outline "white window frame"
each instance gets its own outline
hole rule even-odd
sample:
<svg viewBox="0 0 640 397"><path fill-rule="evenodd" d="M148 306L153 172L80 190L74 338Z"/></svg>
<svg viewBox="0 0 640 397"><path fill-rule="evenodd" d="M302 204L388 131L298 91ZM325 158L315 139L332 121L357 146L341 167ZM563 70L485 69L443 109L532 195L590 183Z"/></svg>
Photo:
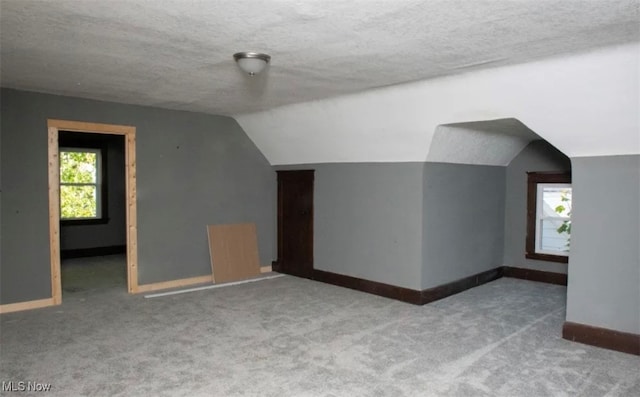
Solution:
<svg viewBox="0 0 640 397"><path fill-rule="evenodd" d="M564 256L569 257L569 251L544 250L541 248L542 242L543 220L557 220L563 223L568 217L557 216L544 216L544 207L543 194L544 188L549 187L564 189L571 189L573 185L565 183L537 183L536 202L536 224L535 247L535 252L541 254Z"/></svg>
<svg viewBox="0 0 640 397"><path fill-rule="evenodd" d="M62 182L62 177L61 173L59 183L61 189L64 186L94 186L96 190L96 217L65 218L62 217L62 200L60 200L60 221L67 221L96 220L103 218L102 205L102 150L98 148L68 147L59 147L59 153L65 152L69 152L92 153L96 154L96 168L95 183L72 183ZM58 165L59 169L61 168L61 164ZM60 154L59 159L63 158Z"/></svg>
<svg viewBox="0 0 640 397"><path fill-rule="evenodd" d="M539 234L542 230L540 227L541 222L539 214L539 204L542 200L538 197L539 195L538 185L572 186L572 180L570 171L527 171L527 178L526 232L525 245L525 258L533 260L538 260L562 263L568 263L571 252L561 251L549 253L538 252L540 244L540 238Z"/></svg>

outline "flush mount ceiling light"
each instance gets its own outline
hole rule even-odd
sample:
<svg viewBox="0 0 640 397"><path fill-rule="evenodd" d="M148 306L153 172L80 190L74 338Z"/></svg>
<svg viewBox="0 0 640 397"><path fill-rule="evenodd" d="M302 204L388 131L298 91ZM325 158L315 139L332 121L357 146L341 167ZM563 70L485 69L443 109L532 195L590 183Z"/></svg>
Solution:
<svg viewBox="0 0 640 397"><path fill-rule="evenodd" d="M251 76L258 74L265 68L270 61L271 57L267 54L252 52L239 52L234 54L234 58L240 68Z"/></svg>

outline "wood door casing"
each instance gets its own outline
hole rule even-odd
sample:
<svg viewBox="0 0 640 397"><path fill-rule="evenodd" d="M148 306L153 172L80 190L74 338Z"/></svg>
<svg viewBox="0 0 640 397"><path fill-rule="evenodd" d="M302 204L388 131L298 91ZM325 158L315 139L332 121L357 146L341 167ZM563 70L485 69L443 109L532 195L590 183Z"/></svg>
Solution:
<svg viewBox="0 0 640 397"><path fill-rule="evenodd" d="M298 170L294 171L278 171L278 253L277 268L281 272L303 277L311 277L313 272L313 220L314 216L313 205L314 170Z"/></svg>

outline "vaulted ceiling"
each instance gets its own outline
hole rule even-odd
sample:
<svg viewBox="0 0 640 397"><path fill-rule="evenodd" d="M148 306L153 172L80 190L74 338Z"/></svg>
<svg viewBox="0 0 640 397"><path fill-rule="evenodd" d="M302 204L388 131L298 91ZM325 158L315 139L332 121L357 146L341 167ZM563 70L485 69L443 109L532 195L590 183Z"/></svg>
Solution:
<svg viewBox="0 0 640 397"><path fill-rule="evenodd" d="M518 1L498 0L282 0L276 1L236 0L198 1L172 0L54 1L2 0L0 6L1 84L6 87L128 103L229 115L245 114L286 105L364 91L369 89L510 64L521 63L550 56L638 40L638 0L522 0ZM272 54L272 64L265 74L252 78L243 74L234 64L232 53L251 50Z"/></svg>
<svg viewBox="0 0 640 397"><path fill-rule="evenodd" d="M569 156L640 154L640 45L640 0L350 0L227 0L207 1L167 0L57 1L0 0L0 83L5 87L126 103L233 116L271 163L438 161L504 166L529 140L543 137ZM272 64L261 74L252 78L239 70L231 56L238 51L262 51L272 55Z"/></svg>
<svg viewBox="0 0 640 397"><path fill-rule="evenodd" d="M508 158L520 139L533 139L533 134L545 139L569 157L640 154L640 45L635 43L515 65L504 66L457 75L386 87L334 98L284 106L266 111L236 116L239 123L272 164L291 164L337 162L380 162L433 161L496 165Z"/></svg>

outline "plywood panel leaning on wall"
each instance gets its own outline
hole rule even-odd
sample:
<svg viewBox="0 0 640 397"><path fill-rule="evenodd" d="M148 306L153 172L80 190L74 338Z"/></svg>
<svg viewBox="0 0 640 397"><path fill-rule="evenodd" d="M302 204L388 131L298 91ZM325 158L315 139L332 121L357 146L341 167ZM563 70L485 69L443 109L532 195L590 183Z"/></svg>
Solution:
<svg viewBox="0 0 640 397"><path fill-rule="evenodd" d="M213 278L214 283L222 283L243 280L260 275L260 269L256 230L256 226L252 223L244 223L246 224L207 225Z"/></svg>

